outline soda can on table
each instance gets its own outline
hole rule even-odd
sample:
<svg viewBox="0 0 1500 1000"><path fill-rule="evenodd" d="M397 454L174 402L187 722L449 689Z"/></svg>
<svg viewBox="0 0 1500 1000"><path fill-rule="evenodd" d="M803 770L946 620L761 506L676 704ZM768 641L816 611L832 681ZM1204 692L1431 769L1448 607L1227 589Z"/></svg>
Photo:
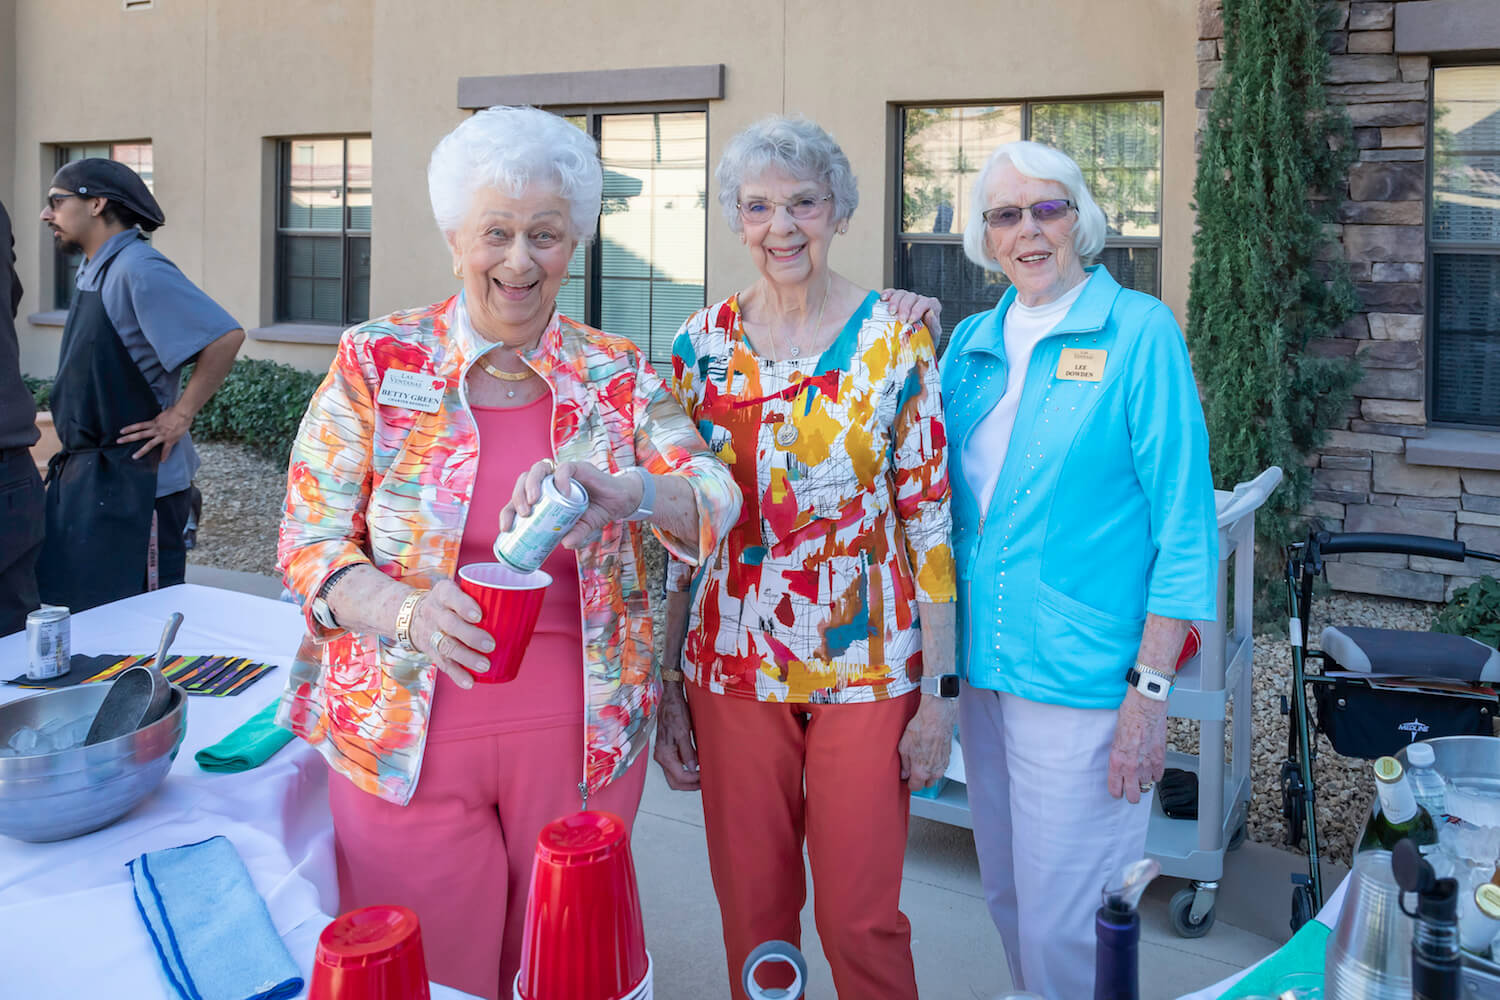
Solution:
<svg viewBox="0 0 1500 1000"><path fill-rule="evenodd" d="M33 680L47 680L66 674L70 669L71 647L70 612L67 607L43 605L27 615L25 628L28 654L27 678Z"/></svg>
<svg viewBox="0 0 1500 1000"><path fill-rule="evenodd" d="M575 481L570 483L570 494L564 495L557 487L551 475L542 481L541 496L528 515L517 517L510 531L501 534L495 541L493 550L497 559L519 571L528 573L538 569L568 531L577 523L589 506L589 498L585 489Z"/></svg>

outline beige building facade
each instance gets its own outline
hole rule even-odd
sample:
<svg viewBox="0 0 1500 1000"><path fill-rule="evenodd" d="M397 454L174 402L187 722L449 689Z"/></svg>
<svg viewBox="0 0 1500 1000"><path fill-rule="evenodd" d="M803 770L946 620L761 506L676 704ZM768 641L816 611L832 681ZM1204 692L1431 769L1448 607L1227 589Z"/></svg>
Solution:
<svg viewBox="0 0 1500 1000"><path fill-rule="evenodd" d="M231 0L17 0L0 7L0 127L14 142L0 157L0 194L16 219L18 266L26 288L20 324L24 370L46 376L55 368L67 277L36 214L59 157L148 142L154 190L169 220L153 242L252 331L244 353L317 369L327 365L343 317L328 309L322 322L287 321L279 275L289 252L282 241L286 139L370 138L369 177L368 248L368 315L435 301L455 291L448 255L430 216L424 168L434 143L468 113L460 94L531 101L603 126L607 162L613 116L689 116L704 169L688 239L703 240L695 275L668 297L657 287L653 321L658 330L751 281L754 273L718 209L711 173L726 140L745 124L771 112L800 112L838 137L859 177L861 205L833 254L836 268L871 287L916 275L901 265L903 107L977 107L991 128L972 130L948 183L947 201L968 200L965 174L1038 103L1125 102L1159 108L1149 126L1151 269L1144 277L1180 315L1185 307L1190 248L1197 15L1195 0L1120 3L944 0L918 5L890 0L789 5L758 0L696 2L527 4L473 0L236 3ZM606 276L592 288L606 328L637 299L610 299L625 283ZM611 217L608 183L604 229L631 243L630 218ZM683 229L659 224L649 237L656 249ZM951 271L958 227L939 251ZM680 198L665 221L684 218Z"/></svg>

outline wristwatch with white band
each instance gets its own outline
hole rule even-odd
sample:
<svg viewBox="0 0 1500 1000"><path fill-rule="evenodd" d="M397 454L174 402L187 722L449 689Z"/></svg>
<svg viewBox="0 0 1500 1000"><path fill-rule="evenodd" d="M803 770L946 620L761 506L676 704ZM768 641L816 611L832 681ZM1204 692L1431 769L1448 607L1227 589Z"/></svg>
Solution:
<svg viewBox="0 0 1500 1000"><path fill-rule="evenodd" d="M940 675L920 677L920 690L923 695L932 695L945 699L952 699L958 697L959 691L959 679L957 673L951 673Z"/></svg>
<svg viewBox="0 0 1500 1000"><path fill-rule="evenodd" d="M1138 663L1127 672L1127 682L1144 697L1156 701L1167 701L1171 690L1175 683L1175 676Z"/></svg>
<svg viewBox="0 0 1500 1000"><path fill-rule="evenodd" d="M634 512L627 516L624 520L633 522L645 520L653 516L656 493L656 486L654 480L654 476L639 466L629 466L616 475L623 475L629 473L635 473L642 483L643 491L641 500Z"/></svg>

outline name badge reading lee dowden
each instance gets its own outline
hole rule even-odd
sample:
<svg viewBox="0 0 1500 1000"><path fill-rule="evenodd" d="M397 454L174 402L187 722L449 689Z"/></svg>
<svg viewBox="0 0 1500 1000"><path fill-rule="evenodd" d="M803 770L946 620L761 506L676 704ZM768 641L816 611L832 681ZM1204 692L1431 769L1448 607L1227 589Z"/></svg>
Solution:
<svg viewBox="0 0 1500 1000"><path fill-rule="evenodd" d="M435 413L439 410L447 385L446 378L432 374L393 369L386 370L377 398L377 404L416 410L428 413Z"/></svg>
<svg viewBox="0 0 1500 1000"><path fill-rule="evenodd" d="M1062 350L1056 374L1057 379L1080 381L1101 381L1108 351L1102 350L1066 348Z"/></svg>

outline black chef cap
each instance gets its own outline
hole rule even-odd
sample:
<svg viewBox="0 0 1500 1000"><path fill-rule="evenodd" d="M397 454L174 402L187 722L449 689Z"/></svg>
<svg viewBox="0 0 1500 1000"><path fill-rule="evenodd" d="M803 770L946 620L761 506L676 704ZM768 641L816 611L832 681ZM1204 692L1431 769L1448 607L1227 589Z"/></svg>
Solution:
<svg viewBox="0 0 1500 1000"><path fill-rule="evenodd" d="M113 160L95 157L78 160L66 164L57 171L50 186L88 197L103 197L118 203L138 216L140 228L148 232L155 230L164 223L164 215L159 205L138 174L128 166Z"/></svg>

